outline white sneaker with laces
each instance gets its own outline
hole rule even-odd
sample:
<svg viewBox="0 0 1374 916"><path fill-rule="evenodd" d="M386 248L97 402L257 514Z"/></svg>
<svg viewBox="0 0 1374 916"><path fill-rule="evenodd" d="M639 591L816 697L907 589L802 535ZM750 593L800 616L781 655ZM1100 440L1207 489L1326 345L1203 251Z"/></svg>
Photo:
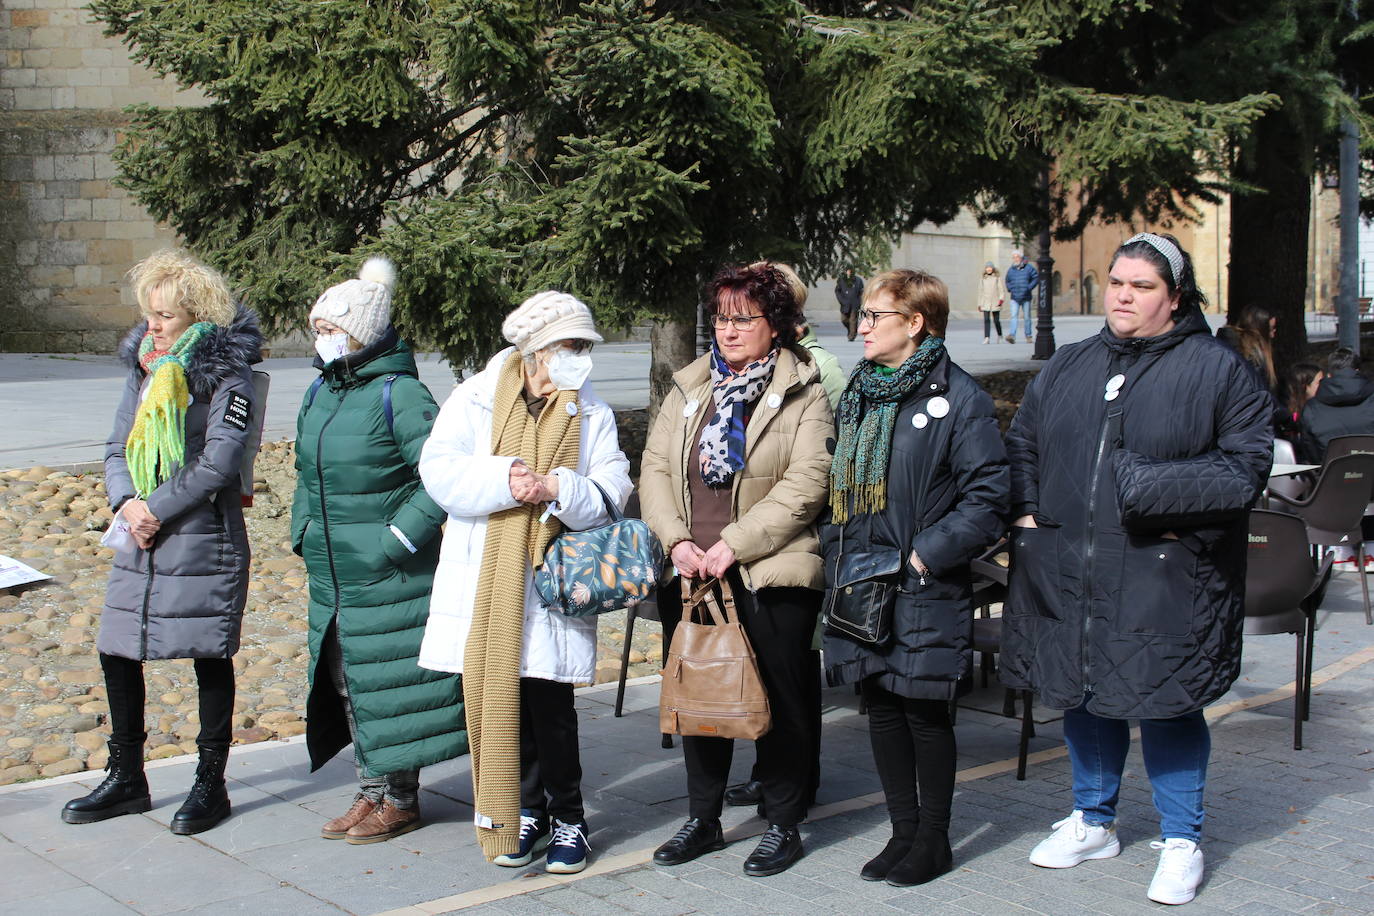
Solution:
<svg viewBox="0 0 1374 916"><path fill-rule="evenodd" d="M1151 841L1151 848L1161 850L1158 866L1147 893L1150 900L1160 903L1174 905L1185 904L1193 900L1203 875L1204 867L1203 855L1196 842L1181 838L1169 838L1163 841Z"/></svg>
<svg viewBox="0 0 1374 916"><path fill-rule="evenodd" d="M1082 810L1074 810L1070 816L1053 825L1055 832L1038 844L1031 852L1028 860L1035 865L1048 868L1070 868L1090 859L1103 859L1116 856L1121 852L1115 822L1107 825L1089 825L1084 822Z"/></svg>

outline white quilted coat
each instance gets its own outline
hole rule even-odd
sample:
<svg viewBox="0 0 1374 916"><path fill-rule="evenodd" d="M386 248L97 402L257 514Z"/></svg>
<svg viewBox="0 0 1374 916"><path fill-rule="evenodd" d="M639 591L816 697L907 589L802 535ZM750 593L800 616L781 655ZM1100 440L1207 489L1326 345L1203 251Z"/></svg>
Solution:
<svg viewBox="0 0 1374 916"><path fill-rule="evenodd" d="M443 405L420 459L420 473L427 492L448 514L419 663L424 668L461 673L490 514L519 505L509 491L509 471L515 457L491 455L492 413L497 376L513 347L496 354L483 371L460 385ZM595 479L622 509L631 491L627 459L619 447L613 411L585 385L579 392L578 408L582 411L580 454L577 469L557 468L559 499L552 512L569 530L584 530L610 521L601 496L587 477ZM573 619L543 608L533 587L531 567L526 567L522 676L572 683L592 682L596 655L596 617Z"/></svg>

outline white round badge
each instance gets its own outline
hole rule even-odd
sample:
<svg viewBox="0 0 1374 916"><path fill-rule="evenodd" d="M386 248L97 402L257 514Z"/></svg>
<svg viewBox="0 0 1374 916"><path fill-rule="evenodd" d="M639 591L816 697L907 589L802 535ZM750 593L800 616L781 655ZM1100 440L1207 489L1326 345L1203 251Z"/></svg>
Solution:
<svg viewBox="0 0 1374 916"><path fill-rule="evenodd" d="M1109 390L1104 393L1104 400L1108 401L1112 401L1118 398L1120 394L1120 390L1114 389L1113 390Z"/></svg>
<svg viewBox="0 0 1374 916"><path fill-rule="evenodd" d="M917 412L912 418L912 425L917 429L922 429L928 425L929 417L924 413Z"/></svg>
<svg viewBox="0 0 1374 916"><path fill-rule="evenodd" d="M777 393L772 393L767 400L767 405L769 408L776 409L781 405L782 401L781 395Z"/></svg>
<svg viewBox="0 0 1374 916"><path fill-rule="evenodd" d="M1106 383L1106 390L1110 391L1119 389L1124 385L1125 379L1124 374L1116 374L1109 379Z"/></svg>
<svg viewBox="0 0 1374 916"><path fill-rule="evenodd" d="M694 399L687 402L683 409L683 418L691 418L695 413L699 405L697 400Z"/></svg>
<svg viewBox="0 0 1374 916"><path fill-rule="evenodd" d="M329 312L335 317L342 316L348 313L350 308L349 304L343 297L336 297L330 305Z"/></svg>
<svg viewBox="0 0 1374 916"><path fill-rule="evenodd" d="M950 405L946 398L940 396L936 396L927 403L926 409L930 416L937 419L945 417L949 413Z"/></svg>
<svg viewBox="0 0 1374 916"><path fill-rule="evenodd" d="M569 416L575 416L578 411L577 403L569 401L566 406L566 410Z"/></svg>

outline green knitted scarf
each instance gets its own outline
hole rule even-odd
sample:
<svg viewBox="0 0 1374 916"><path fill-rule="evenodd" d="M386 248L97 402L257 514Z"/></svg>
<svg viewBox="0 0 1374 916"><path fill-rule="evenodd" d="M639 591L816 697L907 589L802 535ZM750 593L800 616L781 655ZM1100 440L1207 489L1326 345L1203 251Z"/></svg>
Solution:
<svg viewBox="0 0 1374 916"><path fill-rule="evenodd" d="M834 523L842 524L853 514L882 511L886 504L886 482L892 438L900 405L925 379L931 369L945 353L944 340L929 335L911 356L895 371L864 359L855 369L837 408L838 441L830 474L830 503Z"/></svg>
<svg viewBox="0 0 1374 916"><path fill-rule="evenodd" d="M147 334L140 343L139 360L150 379L126 441L125 458L138 497L145 500L156 487L169 478L185 461L185 417L190 398L186 380L186 370L198 346L215 326L209 322L197 322L188 327L169 350L161 351L154 349L152 333Z"/></svg>

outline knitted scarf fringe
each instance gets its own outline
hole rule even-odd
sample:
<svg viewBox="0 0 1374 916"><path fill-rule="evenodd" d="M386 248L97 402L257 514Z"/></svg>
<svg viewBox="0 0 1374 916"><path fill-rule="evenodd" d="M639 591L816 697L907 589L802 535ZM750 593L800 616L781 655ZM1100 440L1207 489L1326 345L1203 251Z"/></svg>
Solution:
<svg viewBox="0 0 1374 916"><path fill-rule="evenodd" d="M185 370L200 343L215 325L207 322L199 322L189 326L167 352L154 351L151 332L140 343L140 360L150 377L146 394L140 404L126 441L125 458L136 493L140 499L145 499L183 465L185 458L185 418L190 399Z"/></svg>
<svg viewBox="0 0 1374 916"><path fill-rule="evenodd" d="M478 841L488 860L518 851L520 822L520 678L527 569L541 565L544 551L561 526L556 518L541 524L542 507L522 505L489 516L469 635L464 650L463 685L476 816L490 822L475 820ZM580 410L569 414L568 404L576 404L577 391L560 391L551 396L537 420L531 418L520 392L523 386L522 360L514 353L499 371L493 410L492 455L517 455L537 474L547 474L555 467L577 468L580 445Z"/></svg>

